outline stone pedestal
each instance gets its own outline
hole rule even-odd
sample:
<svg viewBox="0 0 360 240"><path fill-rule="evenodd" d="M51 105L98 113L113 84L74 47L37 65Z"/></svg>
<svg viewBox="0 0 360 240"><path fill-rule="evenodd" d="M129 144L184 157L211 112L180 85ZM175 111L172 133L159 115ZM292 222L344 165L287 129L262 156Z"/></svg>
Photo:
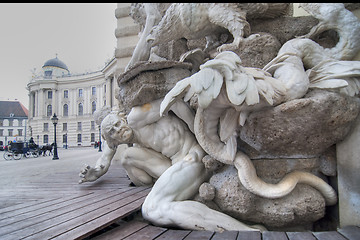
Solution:
<svg viewBox="0 0 360 240"><path fill-rule="evenodd" d="M349 225L353 225L360 226L360 116L358 116L357 120L352 130L345 140L338 144L337 145L337 164L338 178L339 210L340 228Z"/></svg>

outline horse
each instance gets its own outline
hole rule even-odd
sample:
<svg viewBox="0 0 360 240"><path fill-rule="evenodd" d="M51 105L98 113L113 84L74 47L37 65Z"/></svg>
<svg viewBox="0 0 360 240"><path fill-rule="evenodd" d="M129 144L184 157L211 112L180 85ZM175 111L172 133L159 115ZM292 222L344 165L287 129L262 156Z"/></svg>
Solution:
<svg viewBox="0 0 360 240"><path fill-rule="evenodd" d="M40 147L40 155L43 154L43 156L46 156L46 152L49 151L49 156L52 155L53 155L52 150L55 144L53 142L50 146L50 144L45 145Z"/></svg>

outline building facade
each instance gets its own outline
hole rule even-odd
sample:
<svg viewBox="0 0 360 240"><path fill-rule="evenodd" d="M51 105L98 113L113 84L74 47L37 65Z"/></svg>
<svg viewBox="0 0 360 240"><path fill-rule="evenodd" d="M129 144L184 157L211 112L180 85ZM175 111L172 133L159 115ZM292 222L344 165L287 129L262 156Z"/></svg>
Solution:
<svg viewBox="0 0 360 240"><path fill-rule="evenodd" d="M14 142L15 141L24 141L28 138L27 131L28 109L24 106L18 101L0 101L0 145L1 151L4 146L8 145L10 141Z"/></svg>
<svg viewBox="0 0 360 240"><path fill-rule="evenodd" d="M117 40L117 45L115 50L116 68L116 74L114 74L118 76L124 72L125 68L129 62L131 58L133 52L139 40L139 34L141 31L141 26L137 23L134 20L130 15L131 7L131 3L117 3L117 7L115 11L115 15L117 22L117 27L115 30L115 36Z"/></svg>
<svg viewBox="0 0 360 240"><path fill-rule="evenodd" d="M34 76L27 85L27 89L29 93L29 106L28 127L29 137L33 137L36 144L41 145L51 144L54 140L54 126L51 121L51 117L56 114L59 120L56 126L56 140L58 147L90 146L99 141L100 133L99 127L94 121L93 114L96 110L105 106L113 107L115 102L114 92L115 88L114 79L115 59L113 59L100 71L78 75L72 75L65 63L56 57L45 62L42 68L43 73L38 76Z"/></svg>

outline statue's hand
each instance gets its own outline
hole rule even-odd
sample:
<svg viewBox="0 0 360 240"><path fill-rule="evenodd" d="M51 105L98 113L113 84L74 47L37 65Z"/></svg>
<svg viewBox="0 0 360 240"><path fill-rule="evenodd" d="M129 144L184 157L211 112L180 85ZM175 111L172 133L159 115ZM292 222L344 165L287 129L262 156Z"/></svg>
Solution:
<svg viewBox="0 0 360 240"><path fill-rule="evenodd" d="M103 170L105 166L104 165L100 165L100 167L91 167L88 165L86 165L84 169L80 172L79 176L81 179L79 180L79 184L83 183L84 182L91 182L96 180L101 176L103 175L104 171L105 170Z"/></svg>

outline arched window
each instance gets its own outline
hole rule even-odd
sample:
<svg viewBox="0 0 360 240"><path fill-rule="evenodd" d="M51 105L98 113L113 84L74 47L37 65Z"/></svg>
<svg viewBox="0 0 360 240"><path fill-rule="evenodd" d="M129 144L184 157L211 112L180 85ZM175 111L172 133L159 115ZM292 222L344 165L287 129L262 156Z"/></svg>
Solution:
<svg viewBox="0 0 360 240"><path fill-rule="evenodd" d="M63 137L63 143L67 143L67 134L64 134Z"/></svg>
<svg viewBox="0 0 360 240"><path fill-rule="evenodd" d="M50 117L52 116L52 105L48 105L47 108L47 116Z"/></svg>
<svg viewBox="0 0 360 240"><path fill-rule="evenodd" d="M91 142L95 142L95 133L91 133Z"/></svg>
<svg viewBox="0 0 360 240"><path fill-rule="evenodd" d="M77 142L80 143L82 142L82 135L81 134L77 134Z"/></svg>
<svg viewBox="0 0 360 240"><path fill-rule="evenodd" d="M43 138L43 143L46 144L47 144L49 139L48 136L49 135L44 135Z"/></svg>
<svg viewBox="0 0 360 240"><path fill-rule="evenodd" d="M96 103L94 100L92 103L92 115L96 110Z"/></svg>
<svg viewBox="0 0 360 240"><path fill-rule="evenodd" d="M81 116L83 115L83 104L81 103L79 103L78 108L78 115Z"/></svg>
<svg viewBox="0 0 360 240"><path fill-rule="evenodd" d="M68 106L69 105L65 104L63 106L63 116L68 116Z"/></svg>

